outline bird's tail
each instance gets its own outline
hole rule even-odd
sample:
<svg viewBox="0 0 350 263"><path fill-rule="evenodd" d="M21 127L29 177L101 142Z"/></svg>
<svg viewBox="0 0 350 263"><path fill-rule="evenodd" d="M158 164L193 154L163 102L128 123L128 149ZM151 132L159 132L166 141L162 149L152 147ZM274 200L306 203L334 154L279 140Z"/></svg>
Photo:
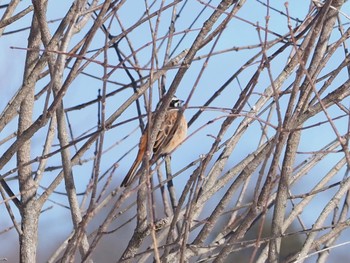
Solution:
<svg viewBox="0 0 350 263"><path fill-rule="evenodd" d="M133 182L134 178L136 174L137 173L135 173L138 167L142 160L142 156L137 156L137 159L136 159L123 180L121 184L121 187L125 187L129 186L130 183Z"/></svg>
<svg viewBox="0 0 350 263"><path fill-rule="evenodd" d="M121 184L121 187L125 187L129 186L130 183L132 183L136 175L136 171L139 166L141 163L145 153L147 145L147 127L146 130L145 134L141 137L139 145L139 150L137 156L135 160L124 179Z"/></svg>

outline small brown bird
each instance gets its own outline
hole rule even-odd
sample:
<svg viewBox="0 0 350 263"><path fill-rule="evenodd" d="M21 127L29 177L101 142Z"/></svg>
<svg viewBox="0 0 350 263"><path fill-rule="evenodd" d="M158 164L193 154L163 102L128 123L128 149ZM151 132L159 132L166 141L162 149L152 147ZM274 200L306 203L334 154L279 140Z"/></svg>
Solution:
<svg viewBox="0 0 350 263"><path fill-rule="evenodd" d="M158 157L169 153L173 151L185 138L187 134L187 122L184 116L182 111L180 111L183 101L174 96L171 101L163 122L157 135L153 148L153 155ZM136 158L129 171L121 184L121 187L125 187L129 185L133 181L136 174L136 170L140 165L145 154L147 149L148 127L146 127L141 137L139 145L139 150ZM178 125L175 128L174 125Z"/></svg>

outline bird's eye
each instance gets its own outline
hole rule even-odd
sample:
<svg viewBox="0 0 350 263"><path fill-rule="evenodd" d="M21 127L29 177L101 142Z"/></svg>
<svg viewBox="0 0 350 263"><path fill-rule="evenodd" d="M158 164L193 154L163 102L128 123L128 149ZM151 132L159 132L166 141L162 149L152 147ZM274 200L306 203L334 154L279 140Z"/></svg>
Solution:
<svg viewBox="0 0 350 263"><path fill-rule="evenodd" d="M176 107L178 108L182 106L183 101L177 98L178 97L173 97L173 98L170 104L170 107L176 108Z"/></svg>
<svg viewBox="0 0 350 263"><path fill-rule="evenodd" d="M181 101L180 100L176 100L175 102L174 100L174 107L180 107L181 105Z"/></svg>

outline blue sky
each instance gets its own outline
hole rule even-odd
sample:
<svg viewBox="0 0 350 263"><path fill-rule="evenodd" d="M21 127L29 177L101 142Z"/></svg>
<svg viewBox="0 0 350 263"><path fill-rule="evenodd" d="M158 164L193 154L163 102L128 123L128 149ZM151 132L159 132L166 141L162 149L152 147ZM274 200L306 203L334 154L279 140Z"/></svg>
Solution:
<svg viewBox="0 0 350 263"><path fill-rule="evenodd" d="M252 26L242 20L247 20L265 27L266 8L255 1L248 1L237 15L240 19L233 19L222 35L214 51L220 51L239 46L244 50L226 52L213 56L210 61L188 106L193 107L202 105L223 82L244 64L253 55L261 49L249 47L259 43L258 31ZM19 33L2 37L0 41L1 59L3 63L0 63L1 93L4 102L8 101L20 86L22 81L25 51L11 47L25 48L27 44L28 30ZM184 159L189 162L208 152L213 141L208 134L216 134L221 124L221 119L206 127L187 140L180 149L173 154L172 163L174 172L182 167ZM134 121L106 133L105 149L114 146L102 161L101 172L105 171L128 150L137 144L140 133L139 129L126 139L122 140L126 135L137 128L138 122ZM102 86L102 80L90 78L82 75L75 80L64 99L65 107L69 107L95 99ZM137 54L141 66L147 65L147 69L142 72L145 76L148 72L148 62L151 56L151 45L143 46L152 40L147 22L129 34L135 50L141 49ZM74 136L78 136L97 125L96 105L92 105L81 111L69 112L69 118L73 125ZM239 77L239 82L233 81L230 85L212 106L231 108L239 93L240 85L244 88L258 65L254 65ZM334 138L334 134L330 126L324 125L321 134L316 131L317 127L304 133L300 150L310 151L319 149L319 144L323 145ZM55 206L53 210L46 213L41 222L44 226L55 222L55 229L45 229L45 235L53 237L63 233L68 234L71 227L61 223L62 216L70 215L66 209ZM256 134L260 126L255 123L245 135L230 161L235 163L255 149L259 138ZM125 28L130 26L141 17L144 11L144 1L128 1L118 13ZM203 66L204 58L193 63L178 89L177 96L183 99L187 98ZM204 6L198 1L190 1L179 18L175 29L180 34L173 39L177 41L192 22L196 13ZM287 18L270 10L269 30L282 35L288 32ZM91 175L92 162L81 166L74 167L74 171L77 176L77 192L83 192ZM175 54L179 53L192 43L204 21L212 11L208 8L186 36ZM48 19L61 18L70 6L71 1L57 1L49 1ZM125 99L132 95L132 88L110 98L108 98L106 106L107 117L118 108ZM307 12L307 7L304 0L289 1L288 7L291 16L302 20ZM207 111L189 129L190 134L211 119L227 114L219 111ZM135 149L119 163L116 182L120 181L128 169L136 153ZM255 92L250 101L252 105L259 97L258 92L261 92L271 83L265 71L259 79ZM277 60L270 64L275 79L288 60L290 49ZM33 158L41 153L46 129L33 138ZM334 154L327 161L322 163L307 180L311 180L319 172L328 169L341 155ZM162 14L162 22L157 37L161 38L167 33L170 9ZM118 70L110 77L111 81L127 84L131 81L122 70ZM91 63L84 72L101 77L104 68L96 63ZM134 104L115 122L118 123L137 116ZM20 22L8 27L5 32L27 26L32 16L27 14ZM105 35L100 31L90 49L99 48L104 44ZM16 119L0 134L0 140L16 130ZM118 65L114 50L110 49L108 53L108 64ZM35 108L34 119L41 114L44 101L43 96ZM335 65L345 57L341 49L328 66ZM269 1L276 9L285 10L284 1ZM4 167L4 173L16 166L16 162L15 158ZM43 178L43 184L50 183L57 170ZM111 32L114 36L120 33L120 29L115 20ZM177 178L173 181L181 189L187 179ZM325 200L315 200L314 209L321 209ZM338 128L344 132L347 128L347 123L340 119ZM310 120L310 124L325 120L324 114ZM305 221L312 223L314 219L314 213L306 213ZM167 73L167 85L169 85L176 71L174 70ZM186 116L189 120L197 109L186 109ZM48 82L46 78L38 82L37 92ZM120 86L111 83L106 87L109 93ZM55 194L54 199L67 204L66 198ZM49 161L49 165L59 165L59 156ZM345 72L333 85L342 83L347 76ZM84 156L84 160L93 157L93 147ZM164 45L159 52L160 66L163 60ZM201 55L207 54L211 45L196 54ZM28 5L28 1L22 1L18 9L22 9ZM0 146L1 153L9 146L10 142ZM349 2L342 9L344 13L349 13ZM72 39L72 45L80 40L80 35ZM129 51L124 41L121 46L126 53ZM277 45L267 52L271 54L281 45ZM52 34L59 23L52 23ZM305 182L299 185L302 193L305 186ZM269 34L268 40L276 39L274 35ZM157 84L153 88L153 92L157 95ZM231 127L232 133L237 126L238 122ZM211 5L216 6L219 1L212 1ZM62 184L58 191L64 191L64 185ZM4 206L0 206L0 213L4 212ZM4 226L0 221L0 230L9 225ZM305 157L301 155L297 158L302 161ZM1 112L6 105L0 104ZM154 95L154 106L158 96ZM102 62L102 55L96 58ZM338 110L334 107L335 115ZM86 33L86 28L81 33ZM264 37L264 31L260 34ZM38 165L34 164L33 169Z"/></svg>

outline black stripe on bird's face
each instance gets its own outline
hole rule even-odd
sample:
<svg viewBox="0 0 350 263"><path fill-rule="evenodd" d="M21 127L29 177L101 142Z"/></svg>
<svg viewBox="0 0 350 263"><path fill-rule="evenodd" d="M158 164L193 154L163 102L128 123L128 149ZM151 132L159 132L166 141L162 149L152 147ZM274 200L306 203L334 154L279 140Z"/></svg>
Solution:
<svg viewBox="0 0 350 263"><path fill-rule="evenodd" d="M174 96L171 101L169 107L172 108L177 108L181 107L184 101L179 99L175 96Z"/></svg>

